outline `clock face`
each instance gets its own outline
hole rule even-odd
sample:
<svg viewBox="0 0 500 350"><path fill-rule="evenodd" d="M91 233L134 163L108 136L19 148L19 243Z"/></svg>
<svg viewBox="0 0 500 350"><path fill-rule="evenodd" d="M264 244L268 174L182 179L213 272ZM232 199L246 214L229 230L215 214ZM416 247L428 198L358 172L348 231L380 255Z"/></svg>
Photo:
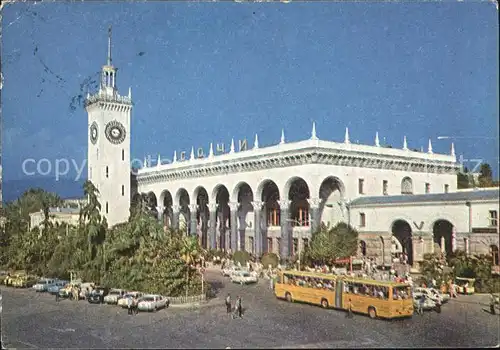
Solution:
<svg viewBox="0 0 500 350"><path fill-rule="evenodd" d="M90 127L90 139L92 143L92 144L96 144L96 143L98 139L98 126L96 122L93 122Z"/></svg>
<svg viewBox="0 0 500 350"><path fill-rule="evenodd" d="M119 122L115 120L110 122L106 125L105 132L106 136L109 141L114 144L119 144L123 142L126 136L126 131L124 126Z"/></svg>

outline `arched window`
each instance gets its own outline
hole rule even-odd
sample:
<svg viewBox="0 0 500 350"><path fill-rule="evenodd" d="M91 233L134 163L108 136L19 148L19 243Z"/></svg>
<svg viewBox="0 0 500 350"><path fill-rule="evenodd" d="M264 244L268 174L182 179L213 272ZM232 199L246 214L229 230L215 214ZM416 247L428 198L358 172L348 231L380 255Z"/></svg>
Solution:
<svg viewBox="0 0 500 350"><path fill-rule="evenodd" d="M499 265L499 249L497 245L492 245L490 246L491 250L492 257L493 263L493 265Z"/></svg>
<svg viewBox="0 0 500 350"><path fill-rule="evenodd" d="M413 194L413 186L411 178L407 177L404 177L401 183L401 194Z"/></svg>

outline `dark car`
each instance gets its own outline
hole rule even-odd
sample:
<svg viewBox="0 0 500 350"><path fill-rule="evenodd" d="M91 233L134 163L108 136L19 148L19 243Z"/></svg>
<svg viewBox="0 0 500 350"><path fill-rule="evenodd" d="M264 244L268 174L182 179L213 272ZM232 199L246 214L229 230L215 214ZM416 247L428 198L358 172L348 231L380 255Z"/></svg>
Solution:
<svg viewBox="0 0 500 350"><path fill-rule="evenodd" d="M104 298L109 292L109 288L105 287L96 287L96 288L92 290L92 292L88 295L87 299L89 303L96 304L101 304L104 302Z"/></svg>

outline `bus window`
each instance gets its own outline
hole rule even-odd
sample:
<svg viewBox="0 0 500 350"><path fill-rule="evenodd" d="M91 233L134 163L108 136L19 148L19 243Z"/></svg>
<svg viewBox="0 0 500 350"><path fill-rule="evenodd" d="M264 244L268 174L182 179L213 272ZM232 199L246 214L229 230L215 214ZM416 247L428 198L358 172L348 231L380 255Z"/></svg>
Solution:
<svg viewBox="0 0 500 350"><path fill-rule="evenodd" d="M393 292L393 300L402 300L407 299L411 297L411 291L409 286L397 286L399 287L394 287L392 288Z"/></svg>

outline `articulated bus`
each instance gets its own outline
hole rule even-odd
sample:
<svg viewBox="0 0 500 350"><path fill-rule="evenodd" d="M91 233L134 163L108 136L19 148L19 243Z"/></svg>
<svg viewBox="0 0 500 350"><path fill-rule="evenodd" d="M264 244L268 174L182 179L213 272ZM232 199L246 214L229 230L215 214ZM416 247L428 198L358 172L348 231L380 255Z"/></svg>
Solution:
<svg viewBox="0 0 500 350"><path fill-rule="evenodd" d="M410 287L408 284L347 277L328 274L292 271L284 271L279 273L275 288L275 294L277 298L285 299L290 302L296 301L319 305L325 308L333 308L347 311L349 303L353 312L369 315L370 318L384 318L388 319L404 317L411 317L413 313L413 300Z"/></svg>

